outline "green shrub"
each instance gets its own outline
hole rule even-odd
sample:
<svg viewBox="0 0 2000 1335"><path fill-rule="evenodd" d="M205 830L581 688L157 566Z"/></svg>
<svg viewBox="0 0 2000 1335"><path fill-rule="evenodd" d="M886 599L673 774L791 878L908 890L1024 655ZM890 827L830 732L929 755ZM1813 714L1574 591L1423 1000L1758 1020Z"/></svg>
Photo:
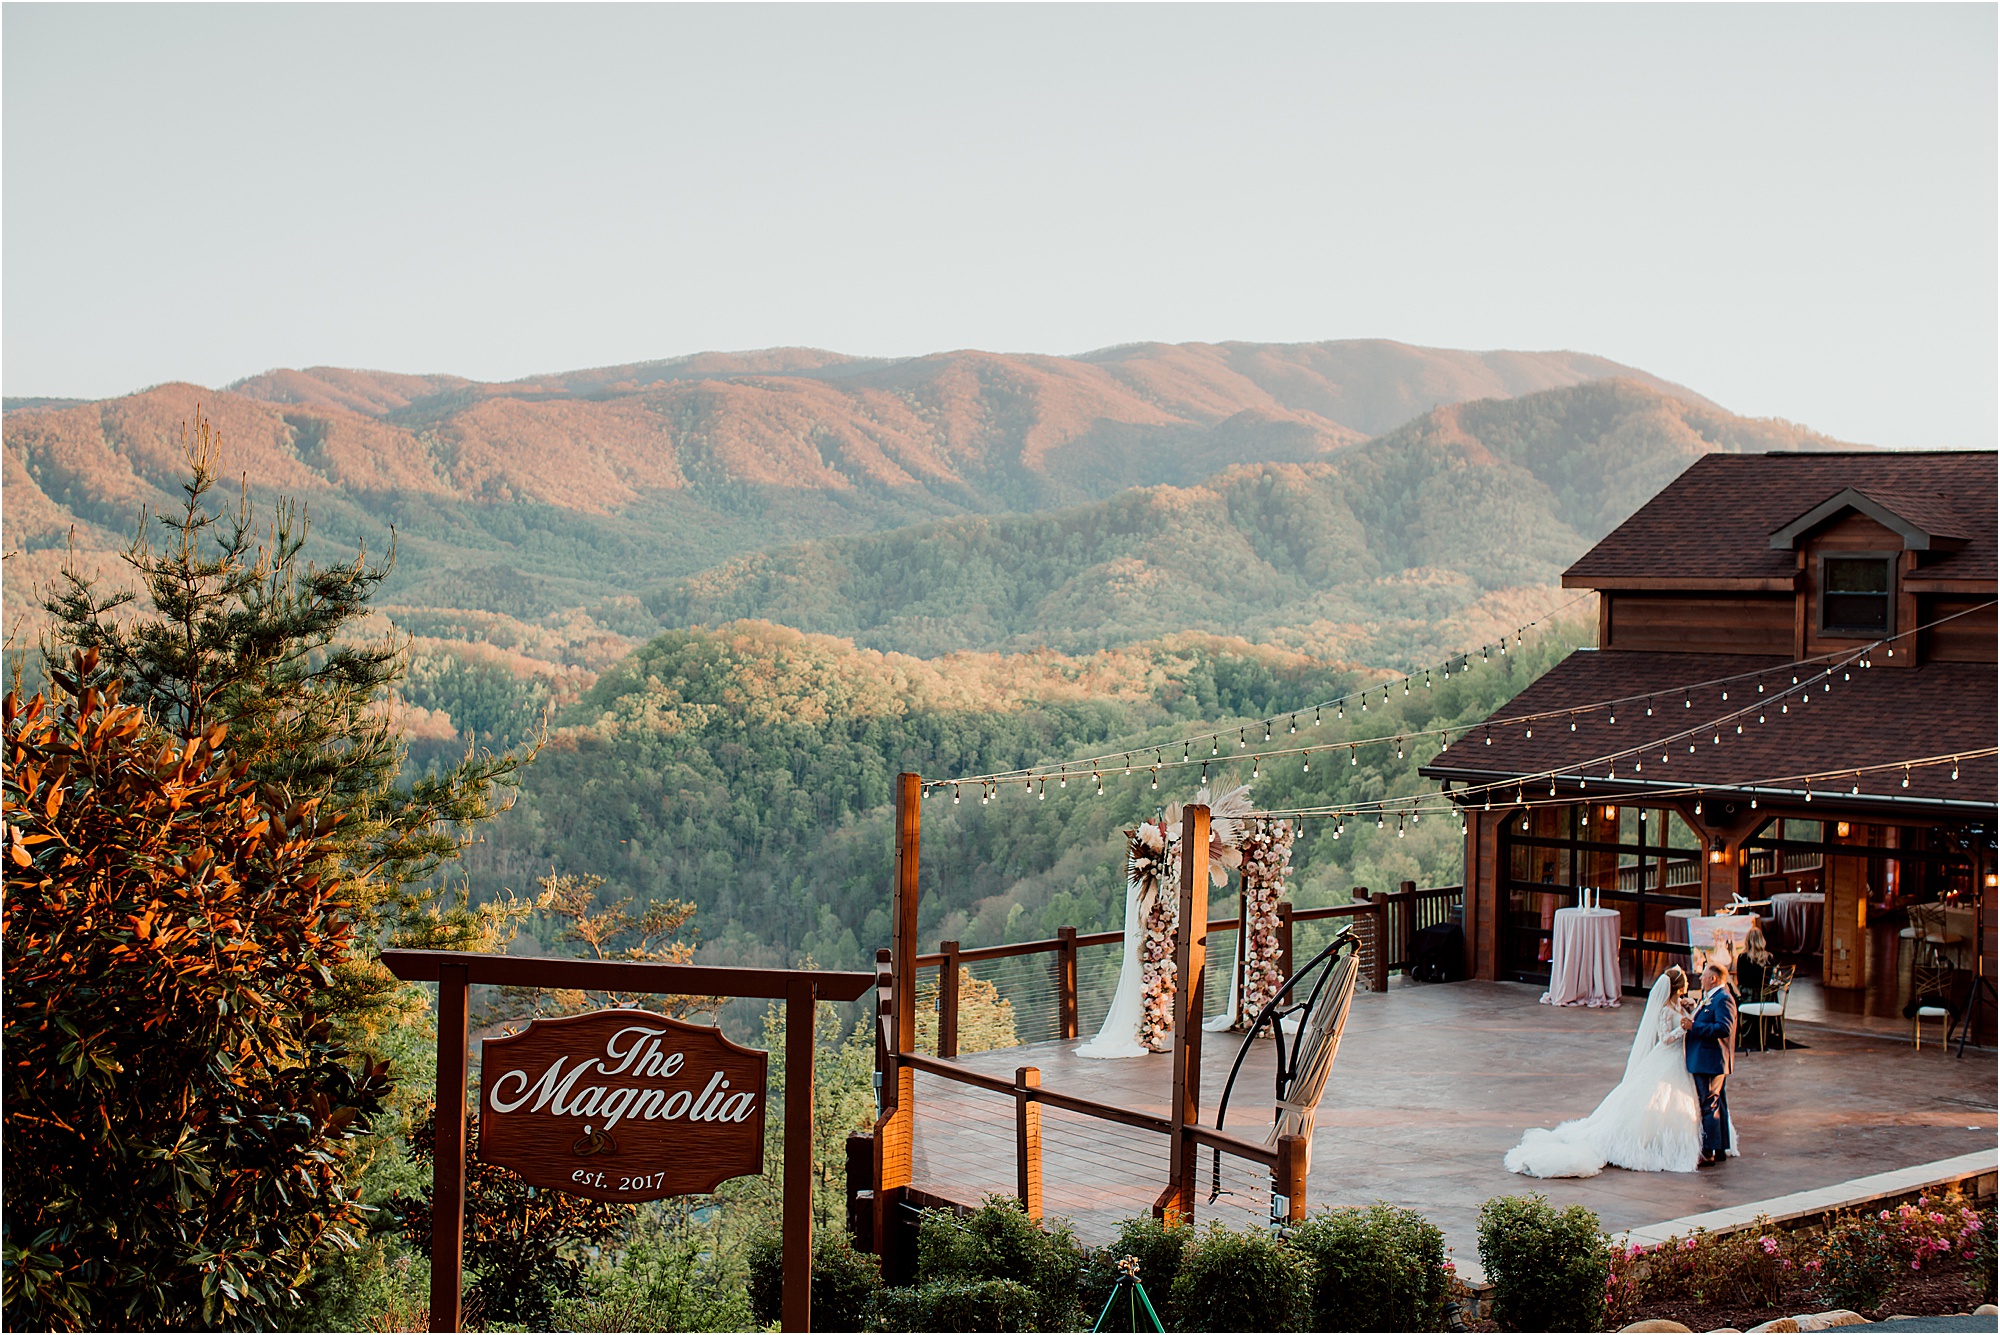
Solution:
<svg viewBox="0 0 2000 1335"><path fill-rule="evenodd" d="M879 1289L868 1306L868 1331L975 1332L1022 1332L1039 1330L1036 1315L1043 1300L1022 1283L999 1279L971 1280L938 1279L914 1287Z"/></svg>
<svg viewBox="0 0 2000 1335"><path fill-rule="evenodd" d="M882 1286L879 1261L873 1254L855 1251L845 1234L821 1235L814 1238L812 1277L812 1326L819 1331L856 1331L863 1330L869 1301ZM766 1324L782 1320L783 1254L781 1233L765 1230L751 1246L749 1296L757 1321Z"/></svg>
<svg viewBox="0 0 2000 1335"><path fill-rule="evenodd" d="M1113 1243L1088 1254L1079 1285L1079 1296L1085 1320L1095 1322L1118 1281L1118 1263L1128 1256L1139 1259L1139 1279L1158 1317L1171 1329L1178 1323L1171 1304L1171 1286L1180 1268L1184 1248L1194 1233L1184 1224L1169 1225L1148 1215L1124 1220Z"/></svg>
<svg viewBox="0 0 2000 1335"><path fill-rule="evenodd" d="M550 1329L575 1332L649 1331L732 1331L749 1329L754 1322L746 1293L723 1268L711 1235L674 1236L657 1227L643 1227L644 1220L627 1238L622 1252L601 1262L586 1278L584 1295L556 1303ZM817 1309L813 1317L816 1328L854 1330L859 1326L822 1325Z"/></svg>
<svg viewBox="0 0 2000 1335"><path fill-rule="evenodd" d="M1170 1293L1177 1331L1301 1331L1309 1328L1312 1299L1312 1263L1280 1239L1260 1229L1236 1234L1213 1222L1188 1239Z"/></svg>
<svg viewBox="0 0 2000 1335"><path fill-rule="evenodd" d="M919 1226L916 1276L921 1286L936 1281L1012 1280L1024 1285L1035 1297L1035 1329L1068 1331L1086 1323L1078 1301L1083 1254L1067 1221L1048 1228L1026 1216L1016 1199L990 1195L980 1208L961 1218L949 1211L925 1211Z"/></svg>
<svg viewBox="0 0 2000 1335"><path fill-rule="evenodd" d="M1379 1202L1370 1207L1327 1210L1317 1213L1292 1233L1290 1245L1311 1259L1314 1268L1313 1329L1325 1331L1444 1331L1451 1308L1449 1297L1450 1279L1442 1232L1417 1213Z"/></svg>
<svg viewBox="0 0 2000 1335"><path fill-rule="evenodd" d="M1837 1306L1859 1311L1875 1308L1886 1297L1900 1270L1895 1237L1875 1220L1847 1216L1838 1219L1827 1228L1821 1238L1816 1279L1821 1292Z"/></svg>
<svg viewBox="0 0 2000 1335"><path fill-rule="evenodd" d="M1595 1214L1579 1205L1556 1211L1541 1193L1492 1198L1481 1207L1477 1240L1483 1267L1494 1288L1493 1317L1502 1330L1583 1331L1599 1329L1610 1266L1610 1252Z"/></svg>

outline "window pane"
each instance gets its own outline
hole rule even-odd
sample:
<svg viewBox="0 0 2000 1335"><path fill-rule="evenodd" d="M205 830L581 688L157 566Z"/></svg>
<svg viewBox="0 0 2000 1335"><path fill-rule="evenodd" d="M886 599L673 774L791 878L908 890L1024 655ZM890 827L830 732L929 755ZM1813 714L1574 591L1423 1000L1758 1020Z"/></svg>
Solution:
<svg viewBox="0 0 2000 1335"><path fill-rule="evenodd" d="M1871 632L1886 632L1888 628L1888 597L1884 594L1826 593L1822 597L1824 623L1826 627Z"/></svg>
<svg viewBox="0 0 2000 1335"><path fill-rule="evenodd" d="M1878 559L1829 559L1825 563L1825 590L1829 593L1867 593L1888 594L1890 586L1888 562Z"/></svg>

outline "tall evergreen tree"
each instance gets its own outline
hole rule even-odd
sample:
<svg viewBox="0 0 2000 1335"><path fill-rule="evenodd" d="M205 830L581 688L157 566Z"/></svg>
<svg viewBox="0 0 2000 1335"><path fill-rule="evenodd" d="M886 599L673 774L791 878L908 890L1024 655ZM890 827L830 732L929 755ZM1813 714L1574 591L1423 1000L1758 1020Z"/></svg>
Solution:
<svg viewBox="0 0 2000 1335"><path fill-rule="evenodd" d="M54 617L45 661L94 650L99 665L91 686L119 682L123 700L175 736L193 737L226 723L231 748L274 802L316 800L323 815L337 818L329 848L366 941L464 946L481 938L484 920L460 906L437 911L434 878L461 851L469 827L502 811L535 744L496 754L471 748L457 765L400 781L406 751L391 712L395 685L407 667L408 645L389 633L370 641L355 634L395 556L371 565L365 552L325 567L304 557L311 527L304 509L281 500L269 525L260 526L246 490L236 504L215 504L219 437L200 415L181 437L187 468L178 512L141 516L138 532L122 554L144 592L105 591L94 577L67 567L43 604ZM366 1030L378 1022L396 983L364 947L340 968L331 1007Z"/></svg>

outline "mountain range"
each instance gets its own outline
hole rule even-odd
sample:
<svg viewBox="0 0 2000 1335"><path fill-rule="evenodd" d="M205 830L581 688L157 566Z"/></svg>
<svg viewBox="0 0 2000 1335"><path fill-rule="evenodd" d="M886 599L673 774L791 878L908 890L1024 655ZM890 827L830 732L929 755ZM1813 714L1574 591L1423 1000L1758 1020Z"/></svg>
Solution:
<svg viewBox="0 0 2000 1335"><path fill-rule="evenodd" d="M1427 623L1507 589L1550 584L1552 571L1702 450L1826 445L1795 426L1738 419L1689 390L1584 353L1452 352L1373 340L1313 344L1142 344L1065 358L957 352L888 361L802 349L698 356L500 382L324 368L268 371L214 391L177 383L102 402L11 400L5 418L6 613L16 629L35 625L34 593L61 565L65 546L111 573L140 507L171 503L182 427L200 410L223 436L222 471L261 499L284 494L306 503L325 553L396 546L397 565L379 600L416 634L500 644L547 660L600 666L662 626L758 615L917 652L1044 643L1086 648L1189 624L1225 632L1316 625L1338 640L1411 590L1408 619ZM931 539L950 568L884 586L879 573Z"/></svg>

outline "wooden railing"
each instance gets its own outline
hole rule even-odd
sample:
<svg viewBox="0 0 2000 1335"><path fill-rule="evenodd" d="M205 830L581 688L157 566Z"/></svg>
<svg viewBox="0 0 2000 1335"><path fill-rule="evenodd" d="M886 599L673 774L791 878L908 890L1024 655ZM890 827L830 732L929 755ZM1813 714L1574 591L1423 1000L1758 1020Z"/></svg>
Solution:
<svg viewBox="0 0 2000 1335"><path fill-rule="evenodd" d="M1017 1067L1012 1080L962 1065L949 1058L906 1052L889 1057L889 1019L894 1012L888 950L878 952L878 1061L887 1056L898 1067L918 1071L1011 1099L1014 1103L1016 1194L1029 1218L1039 1219L1043 1216L1041 1108L1050 1107L1172 1138L1178 1132L1192 1145L1221 1151L1268 1169L1275 1190L1295 1204L1290 1216L1302 1219L1309 1159L1307 1138L1294 1135L1281 1136L1270 1142L1253 1141L1221 1129L1192 1124L1176 1125L1171 1117L1043 1088L1039 1067ZM948 951L920 959L939 962L950 958L1003 958L1048 950L1049 942L1030 942L963 952ZM1374 904L1349 908L1308 910L1317 917L1354 916L1356 911L1373 913ZM1122 940L1122 932L1081 938L1084 944L1109 944L1094 937ZM850 1165L850 1197L855 1195L856 1170ZM850 1222L860 1224L854 1201L850 1202ZM1067 932L1054 940L1063 942L1075 933ZM856 1158L856 1145L850 1144L850 1159ZM941 1023L940 1038L949 1032Z"/></svg>
<svg viewBox="0 0 2000 1335"><path fill-rule="evenodd" d="M1463 903L1462 886L1419 888L1407 881L1394 893L1371 892L1356 886L1351 904L1299 909L1282 900L1278 907L1279 964L1285 977L1294 969L1294 939L1299 925L1342 919L1362 919L1361 970L1369 990L1386 991L1390 974L1407 969L1414 963L1414 937L1419 930L1451 921L1452 910ZM1065 925L1053 938L989 946L965 947L955 940L940 941L938 951L915 957L918 969L936 968L937 1058L949 1060L959 1056L963 973L970 965L1047 955L1047 985L1054 995L1054 1040L1080 1037L1078 954L1085 949L1123 946L1123 931L1081 933ZM1239 931L1239 918L1209 920L1210 935ZM1220 986L1227 988L1227 968L1222 969Z"/></svg>

